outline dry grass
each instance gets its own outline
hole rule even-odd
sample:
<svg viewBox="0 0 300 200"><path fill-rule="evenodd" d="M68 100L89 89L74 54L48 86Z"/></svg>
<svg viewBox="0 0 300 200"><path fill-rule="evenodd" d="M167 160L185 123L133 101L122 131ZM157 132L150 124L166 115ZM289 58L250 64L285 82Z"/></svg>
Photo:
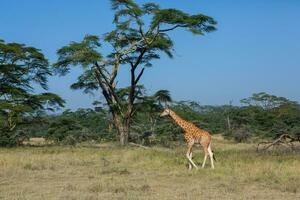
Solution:
<svg viewBox="0 0 300 200"><path fill-rule="evenodd" d="M216 137L214 148L218 160L215 170L211 170L208 164L206 169L188 171L186 167L186 161L184 157L185 147L179 147L174 149L158 148L145 149L135 148L121 148L111 145L106 145L99 148L75 147L32 147L8 149L0 149L0 199L26 199L30 200L41 199L150 199L274 199L300 199L300 156L294 153L277 152L260 154L256 153L254 146L247 144L234 144ZM194 153L195 161L201 165L203 153L196 147Z"/></svg>

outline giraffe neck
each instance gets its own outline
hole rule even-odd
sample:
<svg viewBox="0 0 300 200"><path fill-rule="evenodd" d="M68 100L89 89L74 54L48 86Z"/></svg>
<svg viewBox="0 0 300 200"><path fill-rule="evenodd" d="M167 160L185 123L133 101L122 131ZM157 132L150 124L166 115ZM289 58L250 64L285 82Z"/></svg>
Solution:
<svg viewBox="0 0 300 200"><path fill-rule="evenodd" d="M188 122L184 120L180 117L173 111L170 111L170 115L171 117L175 122L177 124L183 129L186 130Z"/></svg>

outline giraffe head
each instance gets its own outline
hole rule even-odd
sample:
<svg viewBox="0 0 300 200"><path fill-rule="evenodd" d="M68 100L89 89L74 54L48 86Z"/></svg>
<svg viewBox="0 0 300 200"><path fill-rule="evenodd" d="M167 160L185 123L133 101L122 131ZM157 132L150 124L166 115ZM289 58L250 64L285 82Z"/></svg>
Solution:
<svg viewBox="0 0 300 200"><path fill-rule="evenodd" d="M169 108L166 108L160 115L160 117L166 116L171 114L169 113L171 112Z"/></svg>

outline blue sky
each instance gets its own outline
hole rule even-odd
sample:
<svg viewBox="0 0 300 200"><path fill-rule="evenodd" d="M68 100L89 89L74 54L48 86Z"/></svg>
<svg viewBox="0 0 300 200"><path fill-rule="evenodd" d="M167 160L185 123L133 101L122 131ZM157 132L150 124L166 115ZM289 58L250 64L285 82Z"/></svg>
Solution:
<svg viewBox="0 0 300 200"><path fill-rule="evenodd" d="M253 0L249 1L243 0L154 0L163 7L174 7L193 14L202 13L214 17L218 22L218 30L203 37L196 37L189 33L182 31L176 31L171 35L175 42L175 59L164 57L160 60L154 62L154 67L146 70L145 75L142 79L142 83L148 88L150 93L160 89L169 89L175 100L193 100L201 103L214 105L225 104L232 100L235 105L243 98L249 96L253 93L262 91L300 101L299 83L300 67L300 0ZM80 41L85 34L92 34L101 35L112 29L112 13L109 0L45 0L41 1L33 0L0 0L0 38L8 42L20 42L40 48L53 64L56 59L56 50L72 41ZM79 107L90 107L92 101L98 99L99 95L93 96L84 94L80 91L70 91L69 86L81 71L77 69L65 77L54 77L49 80L50 91L60 94L67 102L67 108L75 109ZM128 81L128 77L124 72L120 74L119 85L124 86ZM137 2L147 2L144 0L140 0Z"/></svg>

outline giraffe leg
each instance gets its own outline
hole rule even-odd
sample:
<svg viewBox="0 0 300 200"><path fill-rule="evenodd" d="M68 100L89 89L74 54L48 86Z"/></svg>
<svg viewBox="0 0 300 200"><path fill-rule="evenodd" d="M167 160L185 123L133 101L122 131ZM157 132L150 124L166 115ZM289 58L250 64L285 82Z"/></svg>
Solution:
<svg viewBox="0 0 300 200"><path fill-rule="evenodd" d="M192 145L190 145L189 144L188 149L186 156L188 160L190 163L191 164L197 169L198 169L198 168L194 162L192 160L190 156L191 151L192 149Z"/></svg>
<svg viewBox="0 0 300 200"><path fill-rule="evenodd" d="M192 165L189 161L188 165L189 163L189 170L191 170L193 166ZM189 156L192 161L192 151L191 151Z"/></svg>
<svg viewBox="0 0 300 200"><path fill-rule="evenodd" d="M202 169L203 167L204 169L205 165L206 162L207 156L206 152L204 158L202 165Z"/></svg>
<svg viewBox="0 0 300 200"><path fill-rule="evenodd" d="M204 152L205 153L204 158L202 165L202 168L206 167L205 166L205 164L207 159L208 153L209 155L207 147L203 146Z"/></svg>
<svg viewBox="0 0 300 200"><path fill-rule="evenodd" d="M214 169L214 164L213 153L211 149L211 145L209 144L208 148L208 152L210 157L211 163L211 168Z"/></svg>

